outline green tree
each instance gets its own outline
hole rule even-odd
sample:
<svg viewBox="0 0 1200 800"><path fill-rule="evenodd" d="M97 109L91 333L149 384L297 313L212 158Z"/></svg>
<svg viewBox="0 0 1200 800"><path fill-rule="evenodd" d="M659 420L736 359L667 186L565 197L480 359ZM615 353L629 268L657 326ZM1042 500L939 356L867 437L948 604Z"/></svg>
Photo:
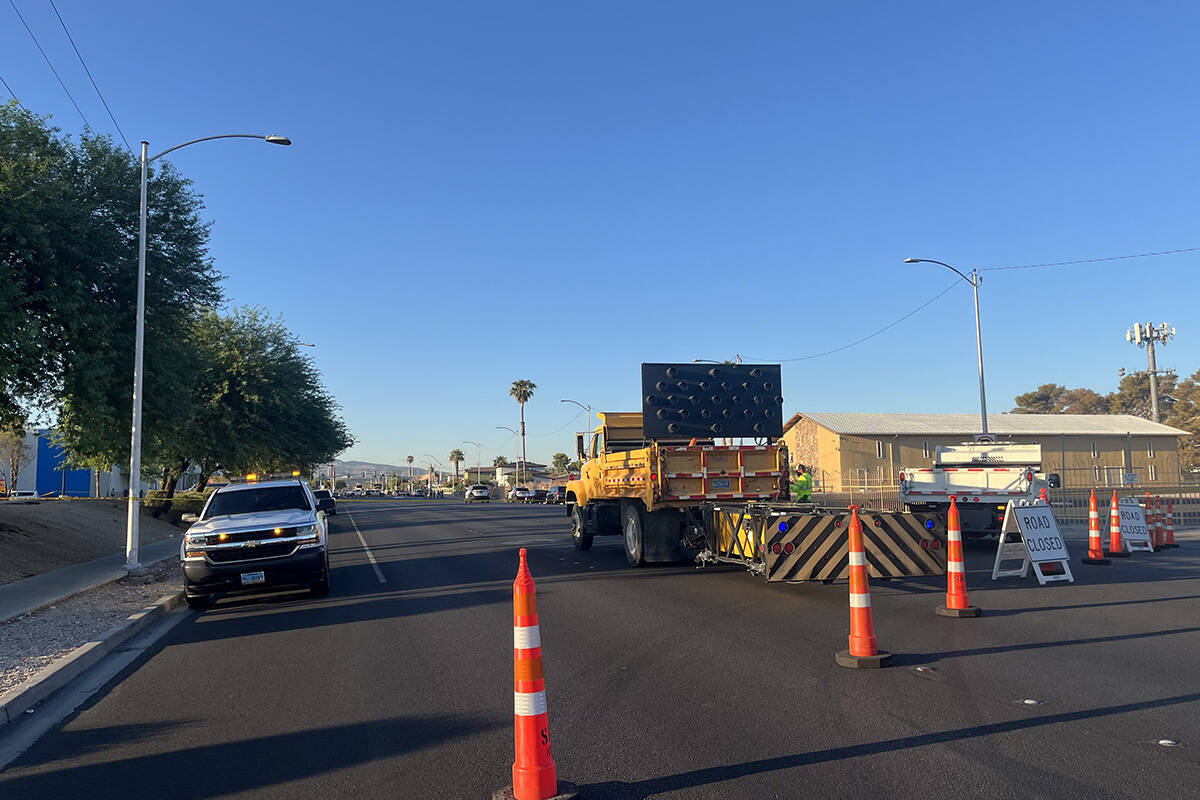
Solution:
<svg viewBox="0 0 1200 800"><path fill-rule="evenodd" d="M493 467L501 467L506 465L509 463L505 456L499 455L494 458L493 463Z"/></svg>
<svg viewBox="0 0 1200 800"><path fill-rule="evenodd" d="M1151 419L1150 387L1148 371L1140 371L1123 376L1116 391L1108 395L1110 413L1119 414L1128 414ZM1172 373L1158 376L1158 386L1160 418L1165 420L1171 415L1174 402L1174 394L1176 378Z"/></svg>
<svg viewBox="0 0 1200 800"><path fill-rule="evenodd" d="M1188 431L1193 435L1180 438L1179 453L1181 468L1184 472L1193 473L1200 470L1200 370L1177 384L1172 393L1173 402L1170 415L1165 419L1168 425Z"/></svg>
<svg viewBox="0 0 1200 800"><path fill-rule="evenodd" d="M14 420L32 405L53 411L68 431L69 458L79 465L105 468L128 460L134 332L140 169L137 160L106 137L84 135L76 143L35 115L10 104L0 108L0 329L5 330L5 347L0 348L0 418ZM176 370L193 309L215 306L220 300L218 278L207 253L208 225L200 219L201 200L171 166L165 162L148 183L147 273L143 404L145 430L160 429L159 423L178 413ZM157 443L151 439L144 444L151 455Z"/></svg>
<svg viewBox="0 0 1200 800"><path fill-rule="evenodd" d="M554 454L552 458L552 467L554 474L561 475L567 471L570 460L568 456L564 453L559 452Z"/></svg>
<svg viewBox="0 0 1200 800"><path fill-rule="evenodd" d="M461 449L455 448L449 454L448 459L454 466L454 484L459 484L459 465L465 458L465 456Z"/></svg>
<svg viewBox="0 0 1200 800"><path fill-rule="evenodd" d="M533 396L536 385L532 381L525 379L513 381L510 390L510 394L519 404L521 416L520 428L521 442L521 463L520 467L524 468L527 463L526 444L526 432L524 412L524 406Z"/></svg>
<svg viewBox="0 0 1200 800"><path fill-rule="evenodd" d="M405 458L409 466L409 479L411 483L413 476L412 469L412 465L415 459L413 455L409 455Z"/></svg>
<svg viewBox="0 0 1200 800"><path fill-rule="evenodd" d="M1045 414L1060 413L1063 407L1063 398L1067 391L1066 387L1055 383L1040 385L1036 390L1015 397L1016 407L1012 408L1012 413L1031 414Z"/></svg>
<svg viewBox="0 0 1200 800"><path fill-rule="evenodd" d="M1061 406L1060 413L1069 414L1109 414L1109 402L1107 397L1091 389L1082 387L1066 390L1061 397Z"/></svg>

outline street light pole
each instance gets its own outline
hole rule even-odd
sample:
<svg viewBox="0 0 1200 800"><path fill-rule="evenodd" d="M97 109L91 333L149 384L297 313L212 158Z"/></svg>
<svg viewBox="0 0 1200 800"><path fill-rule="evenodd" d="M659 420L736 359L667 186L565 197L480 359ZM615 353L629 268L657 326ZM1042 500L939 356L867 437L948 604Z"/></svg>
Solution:
<svg viewBox="0 0 1200 800"><path fill-rule="evenodd" d="M481 480L481 445L477 442L468 440L464 440L463 443L472 444L477 447L477 480Z"/></svg>
<svg viewBox="0 0 1200 800"><path fill-rule="evenodd" d="M512 433L517 438L516 445L514 468L514 481L519 483L519 475L518 471L520 464L520 434L515 430L505 426L496 426L497 428L506 430Z"/></svg>
<svg viewBox="0 0 1200 800"><path fill-rule="evenodd" d="M591 416L591 409L590 404L583 404L577 401L569 399L561 399L560 402L565 403L572 403L584 409L588 415L587 429L590 433L592 429Z"/></svg>
<svg viewBox="0 0 1200 800"><path fill-rule="evenodd" d="M988 434L984 369L982 350L981 327L979 305L979 288L982 278L977 269L973 269L969 278L959 270L948 264L937 260L914 258L905 258L905 263L932 263L940 265L953 271L972 286L974 295L974 306L976 326L980 405L982 434Z"/></svg>
<svg viewBox="0 0 1200 800"><path fill-rule="evenodd" d="M149 142L142 140L140 159L140 190L137 307L135 327L135 353L130 466L127 517L126 570L131 572L139 570L139 498L134 482L140 482L142 426L145 295L148 200L148 164L182 147L210 140L229 138L251 138L285 146L292 144L289 138L273 135L225 134L194 139L167 149L152 157L148 157Z"/></svg>

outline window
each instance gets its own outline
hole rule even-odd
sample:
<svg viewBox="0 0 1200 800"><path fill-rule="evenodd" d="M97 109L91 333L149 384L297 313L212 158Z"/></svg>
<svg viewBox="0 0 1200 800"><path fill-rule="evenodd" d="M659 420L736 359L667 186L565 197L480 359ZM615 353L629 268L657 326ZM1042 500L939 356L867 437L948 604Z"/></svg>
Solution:
<svg viewBox="0 0 1200 800"><path fill-rule="evenodd" d="M1101 476L1101 468L1098 466L1093 466L1093 477L1095 482L1099 483Z"/></svg>
<svg viewBox="0 0 1200 800"><path fill-rule="evenodd" d="M1148 465L1149 479L1151 481L1157 481L1157 471L1156 464L1152 463Z"/></svg>
<svg viewBox="0 0 1200 800"><path fill-rule="evenodd" d="M292 486L282 486L232 490L213 494L205 510L204 519L220 516L296 509L311 510L303 488L299 484Z"/></svg>
<svg viewBox="0 0 1200 800"><path fill-rule="evenodd" d="M881 440L877 440L876 444L877 456L878 459L884 459L884 442Z"/></svg>
<svg viewBox="0 0 1200 800"><path fill-rule="evenodd" d="M1098 458L1099 453L1098 452L1097 444L1094 439L1091 444L1091 454L1093 458Z"/></svg>
<svg viewBox="0 0 1200 800"><path fill-rule="evenodd" d="M930 455L930 449L928 441L923 441L922 444L923 458L929 459Z"/></svg>
<svg viewBox="0 0 1200 800"><path fill-rule="evenodd" d="M1152 440L1147 440L1147 458L1155 458L1155 451L1154 444Z"/></svg>

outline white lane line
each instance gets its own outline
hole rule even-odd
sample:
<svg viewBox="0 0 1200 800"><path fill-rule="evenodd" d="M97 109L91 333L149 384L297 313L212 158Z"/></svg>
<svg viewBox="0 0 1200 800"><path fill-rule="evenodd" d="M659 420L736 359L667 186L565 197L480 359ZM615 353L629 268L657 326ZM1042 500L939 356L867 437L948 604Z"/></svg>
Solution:
<svg viewBox="0 0 1200 800"><path fill-rule="evenodd" d="M380 584L387 584L386 579L357 525L352 514L347 510L348 515L365 553L374 569L376 575Z"/></svg>

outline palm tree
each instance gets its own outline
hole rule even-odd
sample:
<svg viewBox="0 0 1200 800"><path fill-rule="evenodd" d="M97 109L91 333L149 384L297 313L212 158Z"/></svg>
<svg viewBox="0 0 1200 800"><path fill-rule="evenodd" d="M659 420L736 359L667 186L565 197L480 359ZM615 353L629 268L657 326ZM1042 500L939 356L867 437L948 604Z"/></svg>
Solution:
<svg viewBox="0 0 1200 800"><path fill-rule="evenodd" d="M409 479L411 484L413 475L412 474L412 465L415 459L413 455L409 455L405 458L409 465Z"/></svg>
<svg viewBox="0 0 1200 800"><path fill-rule="evenodd" d="M521 379L513 382L510 389L510 395L519 403L521 414L521 424L520 429L522 446L521 467L526 470L527 459L525 443L525 435L524 404L532 398L536 385L531 380ZM518 480L523 484L524 480Z"/></svg>
<svg viewBox="0 0 1200 800"><path fill-rule="evenodd" d="M460 449L456 448L450 452L448 459L450 461L454 464L454 483L457 484L459 480L459 463L465 459L464 453Z"/></svg>

